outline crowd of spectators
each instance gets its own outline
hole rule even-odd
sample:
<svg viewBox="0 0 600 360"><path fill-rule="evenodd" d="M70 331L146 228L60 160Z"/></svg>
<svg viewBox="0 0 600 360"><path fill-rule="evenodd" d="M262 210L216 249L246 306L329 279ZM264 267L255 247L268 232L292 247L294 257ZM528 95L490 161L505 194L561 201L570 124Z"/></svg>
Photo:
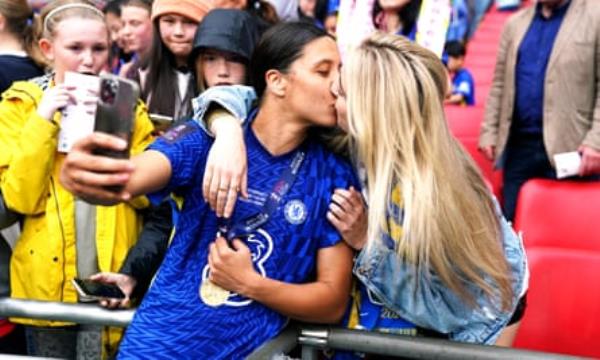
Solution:
<svg viewBox="0 0 600 360"><path fill-rule="evenodd" d="M531 177L556 178L554 154L579 151L582 162L576 180L595 181L600 173L600 52L600 12L591 0L541 0L513 16L503 31L493 85L481 131L480 150L504 172L503 204L493 198L473 162L451 136L443 117L444 106L475 106L475 81L464 65L470 38L493 1L444 0L434 10L449 20L432 34L419 19L432 16L425 0L66 0L44 1L0 0L0 296L60 302L81 301L70 280L78 277L119 287L125 298L102 298L98 305L110 308L140 307L128 330L31 319L0 319L0 353L83 359L151 357L157 351L194 357L241 358L280 332L289 319L336 324L352 328L510 346L525 310L528 269L520 240L510 226L520 186ZM128 145L99 133L83 134L68 152L58 146L65 109L75 103L93 114L99 95L66 80L71 72L96 77L105 72L134 82L140 89ZM131 160L101 158L93 150L103 147L130 152ZM519 9L519 2L497 1L497 8ZM364 354L337 353L335 359L361 358Z"/></svg>

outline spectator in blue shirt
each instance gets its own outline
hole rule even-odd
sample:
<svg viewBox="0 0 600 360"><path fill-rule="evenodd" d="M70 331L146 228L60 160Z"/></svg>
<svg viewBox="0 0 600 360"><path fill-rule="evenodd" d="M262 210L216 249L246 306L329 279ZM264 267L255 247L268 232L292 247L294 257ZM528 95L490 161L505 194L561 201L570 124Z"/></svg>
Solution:
<svg viewBox="0 0 600 360"><path fill-rule="evenodd" d="M452 78L452 91L450 96L446 99L446 103L460 105L464 105L471 106L475 105L475 86L473 78L471 74L467 69L463 67L466 53L466 48L460 41L451 41L446 44L445 51L448 56L447 68Z"/></svg>

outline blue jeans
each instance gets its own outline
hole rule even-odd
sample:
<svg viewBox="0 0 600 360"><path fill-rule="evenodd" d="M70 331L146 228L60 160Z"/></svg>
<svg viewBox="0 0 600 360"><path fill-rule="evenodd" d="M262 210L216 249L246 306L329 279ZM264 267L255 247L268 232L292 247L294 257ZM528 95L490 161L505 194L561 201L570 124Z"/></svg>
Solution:
<svg viewBox="0 0 600 360"><path fill-rule="evenodd" d="M556 179L556 173L548 158L543 141L542 134L538 135L512 135L506 148L506 156L503 171L503 196L504 204L503 209L505 217L510 221L514 220L516 206L519 191L523 184L528 180L535 178L539 178Z"/></svg>

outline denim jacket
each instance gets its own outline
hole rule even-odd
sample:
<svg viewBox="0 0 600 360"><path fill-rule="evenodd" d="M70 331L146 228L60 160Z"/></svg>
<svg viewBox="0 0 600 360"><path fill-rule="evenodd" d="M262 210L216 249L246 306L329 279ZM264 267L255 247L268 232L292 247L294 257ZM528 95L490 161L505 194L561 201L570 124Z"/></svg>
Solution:
<svg viewBox="0 0 600 360"><path fill-rule="evenodd" d="M207 130L204 118L210 105L214 102L242 121L246 119L257 98L255 91L252 87L240 85L233 85L229 86L218 86L212 87L202 92L199 96L192 100L193 112L193 120L199 124L209 135L213 135Z"/></svg>
<svg viewBox="0 0 600 360"><path fill-rule="evenodd" d="M525 252L520 238L501 214L499 207L496 203L496 209L500 222L505 255L511 270L513 282L512 286L514 296L512 300L510 311L501 311L499 305L490 303L482 291L472 285L470 289L477 300L478 309L472 308L445 286L435 274L431 274L429 278L418 277L413 266L400 261L395 251L382 244L375 244L368 250L363 250L358 254L353 271L357 278L390 309L394 311L405 319L421 327L448 334L450 339L464 342L493 344L512 316L520 298L528 287L528 272ZM204 127L203 118L210 104L214 101L241 120L245 119L256 98L254 90L246 86L212 87L193 100L194 120Z"/></svg>
<svg viewBox="0 0 600 360"><path fill-rule="evenodd" d="M381 243L372 245L370 249L363 249L356 258L353 271L357 278L390 309L405 319L419 326L447 334L451 340L474 343L493 344L511 318L520 298L527 289L529 276L526 257L521 238L514 231L510 225L501 214L498 205L496 210L500 220L504 251L511 271L513 296L510 311L502 311L499 304L491 303L482 290L474 286L469 286L469 290L474 294L478 307L473 309L442 283L438 276L432 273L426 278L416 274L415 267L408 263L401 261L396 252Z"/></svg>

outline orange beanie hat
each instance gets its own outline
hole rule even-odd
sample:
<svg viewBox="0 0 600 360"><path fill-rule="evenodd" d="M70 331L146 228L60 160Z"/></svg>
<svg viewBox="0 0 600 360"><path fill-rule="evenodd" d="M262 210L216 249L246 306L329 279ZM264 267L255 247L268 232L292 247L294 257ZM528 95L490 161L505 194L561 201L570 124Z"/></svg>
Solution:
<svg viewBox="0 0 600 360"><path fill-rule="evenodd" d="M199 23L210 10L214 8L211 0L154 0L153 3L151 17L152 21L153 21L160 16L170 13L187 17Z"/></svg>

